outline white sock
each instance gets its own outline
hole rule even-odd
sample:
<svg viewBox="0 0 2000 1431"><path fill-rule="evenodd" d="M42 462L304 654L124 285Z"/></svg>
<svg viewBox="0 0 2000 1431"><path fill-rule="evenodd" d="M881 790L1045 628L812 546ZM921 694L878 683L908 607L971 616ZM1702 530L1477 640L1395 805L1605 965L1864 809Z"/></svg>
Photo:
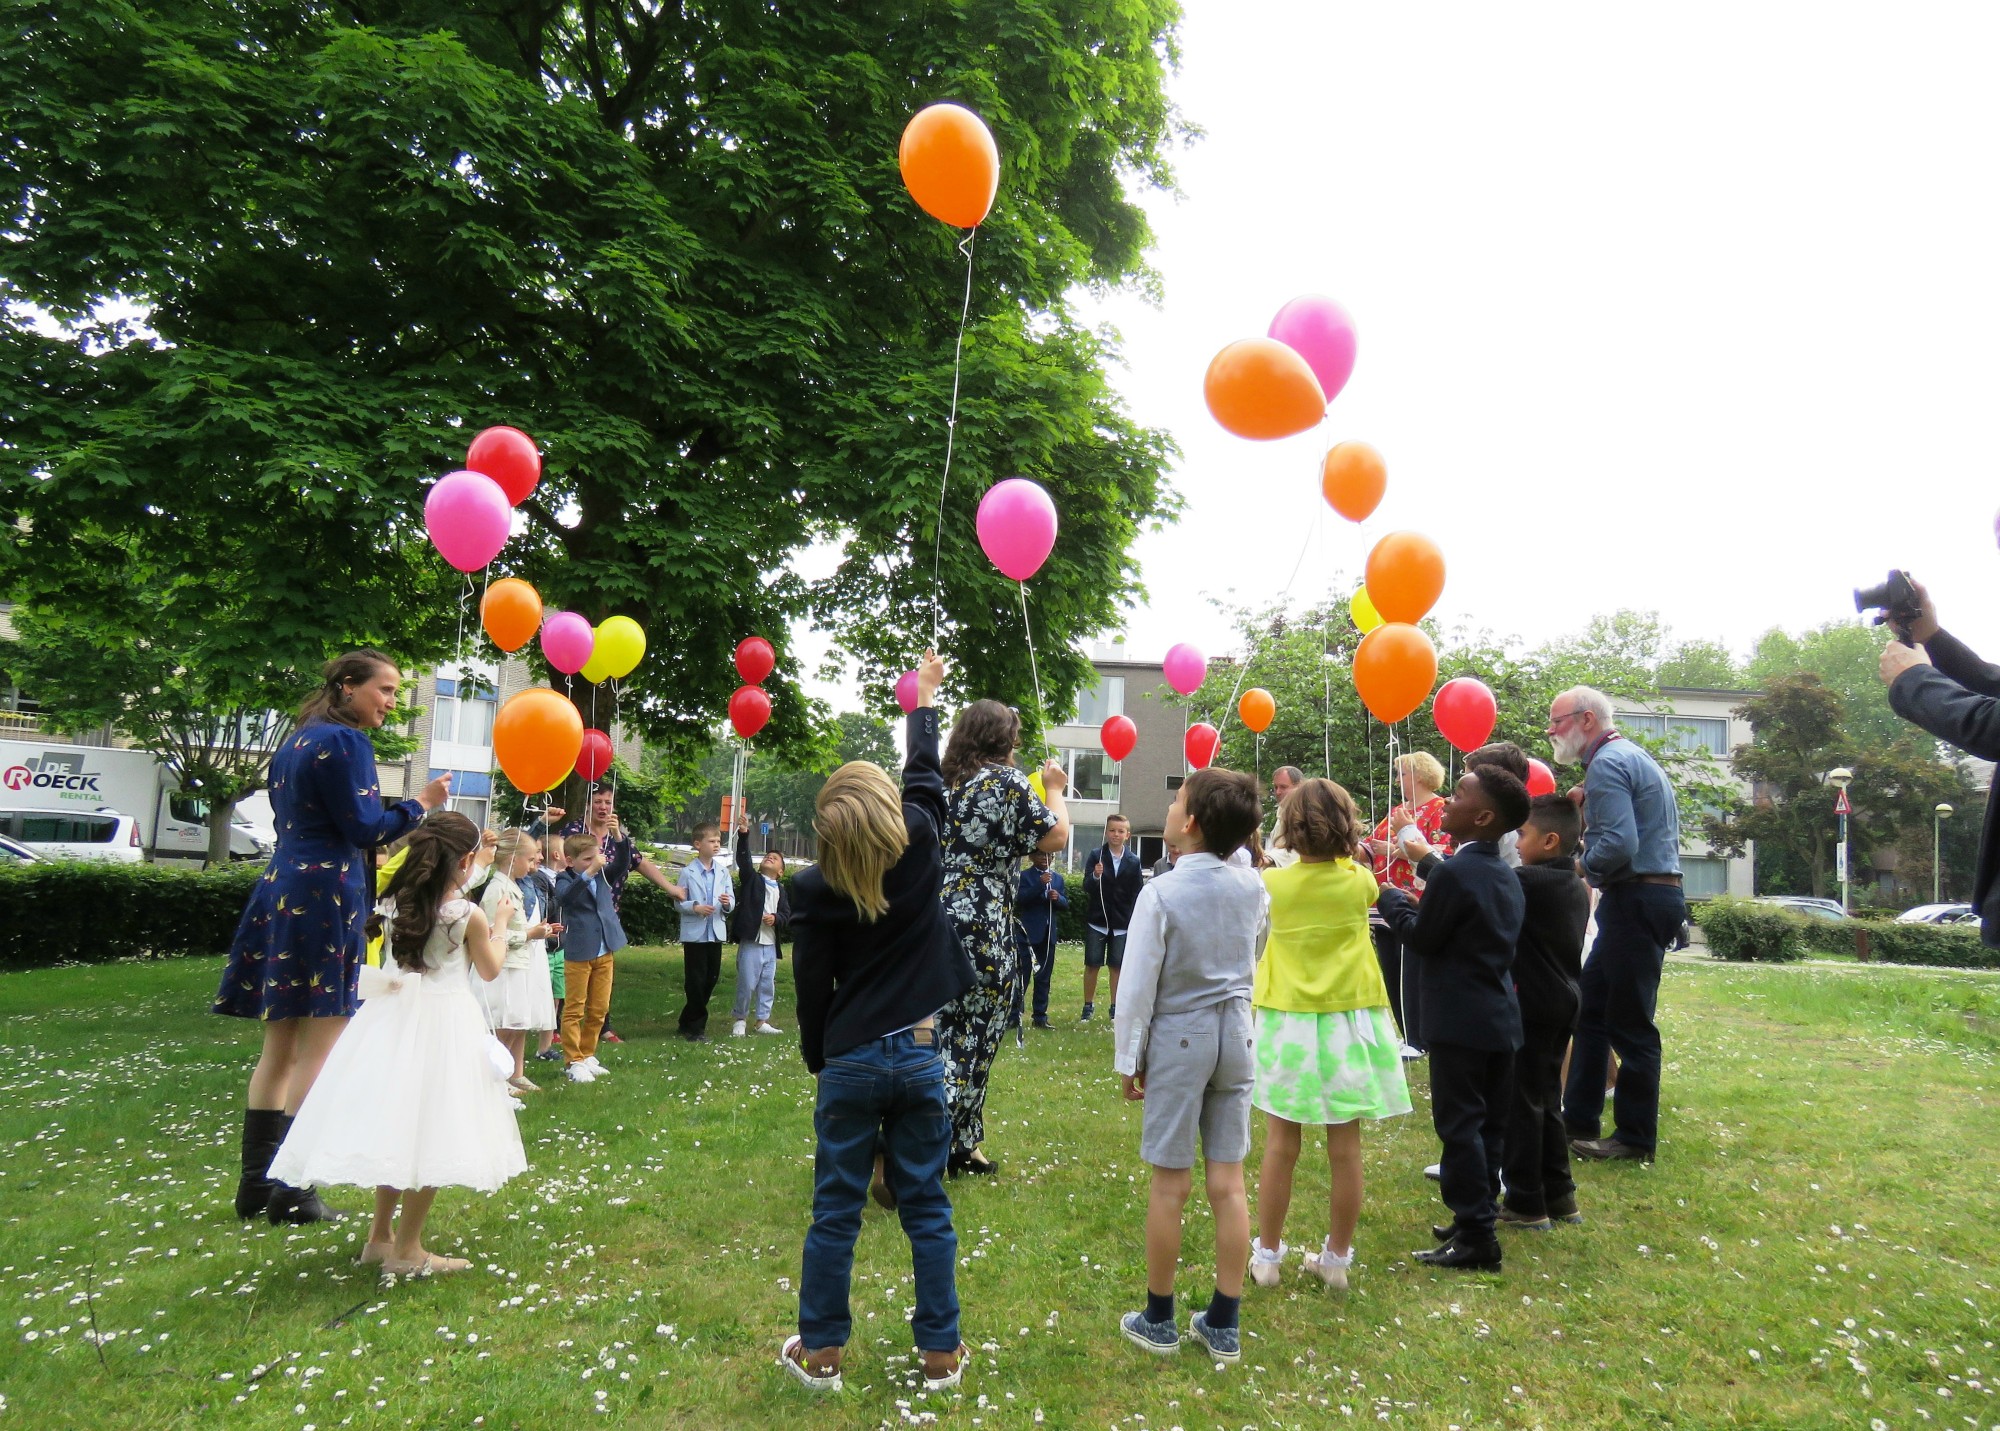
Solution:
<svg viewBox="0 0 2000 1431"><path fill-rule="evenodd" d="M1253 1258L1258 1261L1275 1263L1282 1261L1289 1249L1282 1239L1275 1251L1265 1248L1259 1238L1253 1238Z"/></svg>
<svg viewBox="0 0 2000 1431"><path fill-rule="evenodd" d="M1329 1237L1323 1244L1320 1256L1322 1265L1344 1269L1351 1267L1354 1260L1354 1253L1351 1248L1346 1254L1337 1254L1332 1251Z"/></svg>

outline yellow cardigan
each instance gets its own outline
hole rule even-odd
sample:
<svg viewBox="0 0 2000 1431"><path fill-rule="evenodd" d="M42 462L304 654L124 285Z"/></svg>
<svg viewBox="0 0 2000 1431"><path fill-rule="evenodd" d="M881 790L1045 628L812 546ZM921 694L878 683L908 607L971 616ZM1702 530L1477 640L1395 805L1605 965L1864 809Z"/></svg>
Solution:
<svg viewBox="0 0 2000 1431"><path fill-rule="evenodd" d="M1262 873L1270 896L1270 935L1256 974L1253 999L1257 1008L1306 1013L1332 1013L1387 1006L1389 1001L1369 931L1368 912L1379 892L1374 875L1349 858L1324 862L1299 862Z"/></svg>

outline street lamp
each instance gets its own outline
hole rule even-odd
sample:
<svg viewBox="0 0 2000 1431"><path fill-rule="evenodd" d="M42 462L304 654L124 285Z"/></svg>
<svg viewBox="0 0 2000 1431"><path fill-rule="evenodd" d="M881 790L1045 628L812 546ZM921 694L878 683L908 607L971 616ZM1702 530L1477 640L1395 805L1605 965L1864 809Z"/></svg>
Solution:
<svg viewBox="0 0 2000 1431"><path fill-rule="evenodd" d="M1940 802L1934 808L1934 857L1933 864L1934 880L1933 903L1941 903L1941 821L1954 815L1954 807L1948 803Z"/></svg>
<svg viewBox="0 0 2000 1431"><path fill-rule="evenodd" d="M1854 778L1851 769L1839 767L1827 772L1826 781L1837 790L1836 809L1839 819L1838 874L1841 887L1841 904L1844 915L1849 911L1849 872L1848 817L1850 806L1845 792Z"/></svg>

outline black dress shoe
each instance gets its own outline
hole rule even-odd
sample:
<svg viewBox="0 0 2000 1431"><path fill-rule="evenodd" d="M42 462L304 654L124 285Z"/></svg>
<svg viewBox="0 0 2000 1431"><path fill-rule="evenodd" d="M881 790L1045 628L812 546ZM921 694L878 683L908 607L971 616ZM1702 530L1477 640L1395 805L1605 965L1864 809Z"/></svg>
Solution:
<svg viewBox="0 0 2000 1431"><path fill-rule="evenodd" d="M1414 1260L1426 1265L1456 1270L1498 1269L1502 1264L1502 1249L1497 1238L1489 1234L1481 1239L1460 1235L1439 1248L1414 1252Z"/></svg>
<svg viewBox="0 0 2000 1431"><path fill-rule="evenodd" d="M1458 1230L1456 1222L1447 1224L1434 1224L1431 1229L1435 1240L1440 1243L1447 1243L1457 1236Z"/></svg>
<svg viewBox="0 0 2000 1431"><path fill-rule="evenodd" d="M1580 1158L1595 1161L1620 1160L1634 1160L1651 1164L1654 1160L1654 1151L1621 1141L1615 1137L1594 1139L1572 1138L1569 1143L1571 1153Z"/></svg>
<svg viewBox="0 0 2000 1431"><path fill-rule="evenodd" d="M348 1214L329 1208L320 1198L315 1187L298 1188L273 1180L267 1210L268 1220L274 1225L305 1225L321 1222L336 1222L344 1220Z"/></svg>
<svg viewBox="0 0 2000 1431"><path fill-rule="evenodd" d="M1049 1030L1053 1027L1049 1019L1045 1016L1038 1016L1033 1020L1033 1025L1036 1029L1045 1030Z"/></svg>
<svg viewBox="0 0 2000 1431"><path fill-rule="evenodd" d="M997 1163L983 1159L976 1159L968 1155L953 1154L948 1157L947 1170L948 1175L955 1176L966 1174L977 1176L994 1176L999 1171Z"/></svg>

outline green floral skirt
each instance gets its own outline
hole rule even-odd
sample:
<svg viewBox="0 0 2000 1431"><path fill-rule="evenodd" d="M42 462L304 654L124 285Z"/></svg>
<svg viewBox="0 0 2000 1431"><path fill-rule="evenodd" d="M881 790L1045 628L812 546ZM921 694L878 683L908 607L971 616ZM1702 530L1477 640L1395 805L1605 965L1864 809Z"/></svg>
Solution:
<svg viewBox="0 0 2000 1431"><path fill-rule="evenodd" d="M1400 1051L1401 1042L1389 1008L1380 1007L1333 1013L1305 1013L1255 1008L1255 1076L1253 1102L1261 1110L1300 1125L1334 1125L1361 1118L1378 1119L1410 1113L1411 1103Z"/></svg>

